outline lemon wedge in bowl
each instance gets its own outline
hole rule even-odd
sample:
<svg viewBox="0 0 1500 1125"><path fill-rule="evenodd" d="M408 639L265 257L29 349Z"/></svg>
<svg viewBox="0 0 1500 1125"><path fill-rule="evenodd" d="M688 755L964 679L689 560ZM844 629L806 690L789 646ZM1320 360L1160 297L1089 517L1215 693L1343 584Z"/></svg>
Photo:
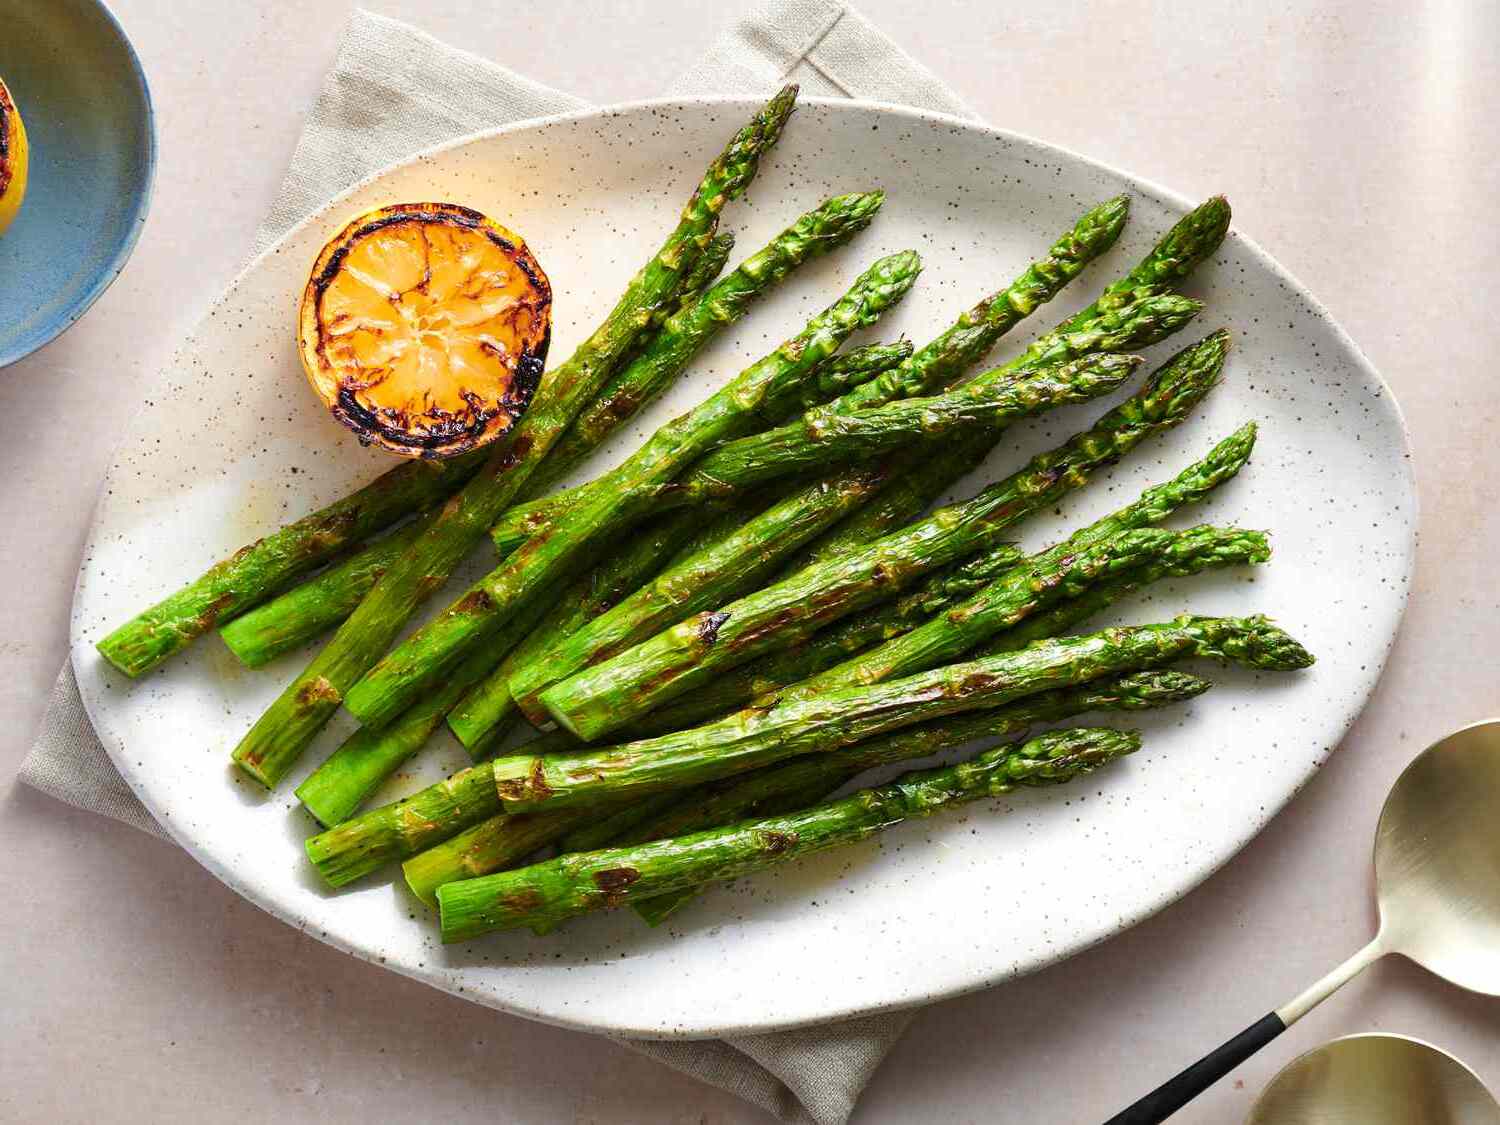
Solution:
<svg viewBox="0 0 1500 1125"><path fill-rule="evenodd" d="M449 202L388 205L357 217L325 246L315 263L303 297L299 319L300 355L311 385L333 416L361 438L402 456L436 458L457 455L493 441L514 426L528 406L542 372L550 336L551 288L545 274L520 237L479 212Z"/></svg>
<svg viewBox="0 0 1500 1125"><path fill-rule="evenodd" d="M4 81L0 79L0 235L10 226L20 208L26 189L28 165L28 143L25 129L14 101Z"/></svg>

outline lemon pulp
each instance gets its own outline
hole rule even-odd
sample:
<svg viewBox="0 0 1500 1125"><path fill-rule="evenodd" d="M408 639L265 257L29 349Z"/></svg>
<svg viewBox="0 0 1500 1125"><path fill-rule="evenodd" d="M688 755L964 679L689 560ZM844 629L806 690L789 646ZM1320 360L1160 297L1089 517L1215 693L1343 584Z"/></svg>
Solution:
<svg viewBox="0 0 1500 1125"><path fill-rule="evenodd" d="M412 204L385 208L356 220L325 248L310 280L303 307L303 361L314 387L336 416L366 439L408 456L448 456L483 444L509 429L528 405L541 371L550 331L550 286L521 239L479 213L450 204Z"/></svg>

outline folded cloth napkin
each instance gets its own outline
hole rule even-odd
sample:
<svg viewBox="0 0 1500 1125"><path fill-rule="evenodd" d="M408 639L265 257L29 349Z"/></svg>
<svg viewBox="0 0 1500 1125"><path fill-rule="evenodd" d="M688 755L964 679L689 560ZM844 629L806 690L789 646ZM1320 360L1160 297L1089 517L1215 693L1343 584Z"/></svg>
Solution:
<svg viewBox="0 0 1500 1125"><path fill-rule="evenodd" d="M448 46L404 23L355 10L335 62L310 113L279 193L256 237L259 252L327 200L379 169L435 144L509 123L586 108L583 100L536 83L482 58ZM667 93L765 96L785 80L799 82L805 95L855 97L906 104L967 117L975 116L955 95L846 4L830 0L776 0L737 21ZM745 1099L784 1120L828 1124L845 1122L866 1082L910 1021L911 1013L890 1013L801 1030L721 1040L663 1042L619 1040L632 1048ZM20 780L62 800L167 838L115 770L88 720L70 662L59 674L35 744L21 767Z"/></svg>

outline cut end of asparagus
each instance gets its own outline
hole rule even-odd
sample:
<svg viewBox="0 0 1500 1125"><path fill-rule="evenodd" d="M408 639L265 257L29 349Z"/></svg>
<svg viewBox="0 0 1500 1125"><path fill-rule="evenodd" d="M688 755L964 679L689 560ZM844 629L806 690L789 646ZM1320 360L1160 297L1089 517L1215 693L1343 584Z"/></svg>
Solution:
<svg viewBox="0 0 1500 1125"><path fill-rule="evenodd" d="M96 650L112 667L131 678L135 678L143 674L155 665L150 654L135 651L130 644L127 634L128 626L119 628L96 644Z"/></svg>
<svg viewBox="0 0 1500 1125"><path fill-rule="evenodd" d="M308 814L323 828L330 829L345 821L357 810L359 802L350 800L346 788L341 788L330 778L327 783L319 784L319 773L315 772L295 790L294 794Z"/></svg>
<svg viewBox="0 0 1500 1125"><path fill-rule="evenodd" d="M403 880L411 894L429 908L436 909L438 905L438 890L444 883L434 880L423 860L426 853L421 853L404 862L402 866Z"/></svg>
<svg viewBox="0 0 1500 1125"><path fill-rule="evenodd" d="M227 626L218 630L218 636L225 646L242 666L252 669L259 669L270 663L280 653L246 643L240 632ZM237 621L242 621L246 618L238 618Z"/></svg>
<svg viewBox="0 0 1500 1125"><path fill-rule="evenodd" d="M280 772L274 773L268 772L261 762L253 758L247 753L242 753L243 748L237 748L232 757L233 764L241 772L269 791L274 790L282 777Z"/></svg>
<svg viewBox="0 0 1500 1125"><path fill-rule="evenodd" d="M337 888L344 886L377 869L382 865L382 860L363 850L351 849L342 845L338 840L339 830L335 828L308 838L304 841L304 849L309 860L318 873L330 887Z"/></svg>

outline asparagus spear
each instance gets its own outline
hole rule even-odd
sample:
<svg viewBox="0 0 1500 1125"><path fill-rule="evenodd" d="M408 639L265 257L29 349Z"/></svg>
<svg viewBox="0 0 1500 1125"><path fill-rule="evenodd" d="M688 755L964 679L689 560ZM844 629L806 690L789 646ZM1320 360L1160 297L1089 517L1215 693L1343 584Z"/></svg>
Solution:
<svg viewBox="0 0 1500 1125"><path fill-rule="evenodd" d="M542 757L520 754L494 760L496 783L507 811L516 812L593 800L627 800L638 794L684 787L800 755L837 749L894 729L966 711L990 709L1031 694L1157 666L1187 656L1216 657L1263 669L1286 670L1308 666L1313 659L1297 642L1264 618L1183 617L1167 622L1044 641L1021 650L947 666L874 685L839 689L762 709L748 709L723 720L690 730L611 747L581 749Z"/></svg>
<svg viewBox="0 0 1500 1125"><path fill-rule="evenodd" d="M664 516L643 532L634 535L596 569L579 579L561 594L525 638L508 653L492 671L466 691L448 710L446 721L451 730L477 761L496 746L506 730L506 720L517 712L506 685L511 673L557 636L566 635L606 611L650 577L675 551L693 537L712 515L702 509L683 509Z"/></svg>
<svg viewBox="0 0 1500 1125"><path fill-rule="evenodd" d="M1170 560L1167 565L1180 566L1185 559L1202 566L1263 562L1270 553L1264 534L1257 532L1205 526L1179 532L1153 528L1135 528L1095 543L1063 543L1003 575L967 601L908 632L778 694L783 701L853 685L874 683L934 667L961 657L989 636L1052 605L1077 595L1097 583L1160 560Z"/></svg>
<svg viewBox="0 0 1500 1125"><path fill-rule="evenodd" d="M383 782L427 744L448 711L470 686L479 681L538 623L546 608L541 604L530 606L507 623L493 643L467 656L444 683L383 728L359 727L294 791L300 802L319 823L329 827L352 816Z"/></svg>
<svg viewBox="0 0 1500 1125"><path fill-rule="evenodd" d="M415 511L445 499L472 478L483 463L484 451L475 451L444 462L409 461L385 473L358 491L261 539L212 567L198 579L109 633L96 648L114 666L132 678L141 676L216 626L279 592L301 575Z"/></svg>
<svg viewBox="0 0 1500 1125"><path fill-rule="evenodd" d="M476 765L400 801L376 808L307 839L304 848L317 871L332 886L342 886L393 861L414 855L501 810L490 767Z"/></svg>
<svg viewBox="0 0 1500 1125"><path fill-rule="evenodd" d="M536 849L555 842L562 852L588 851L616 843L634 843L730 823L743 817L800 808L824 798L852 775L872 766L921 757L985 736L1015 737L1032 723L1064 719L1089 711L1132 711L1164 706L1200 694L1209 684L1181 672L1163 671L1121 677L1095 685L1043 694L988 712L946 719L879 738L835 754L798 759L700 789L651 795L605 810L589 807L516 815L498 813L408 859L403 866L408 887L423 901L436 906L436 890L441 884L505 869ZM668 908L666 899L655 899L649 905L664 914ZM562 749L555 739L545 739L550 750ZM840 779L828 782L830 766Z"/></svg>
<svg viewBox="0 0 1500 1125"><path fill-rule="evenodd" d="M810 411L796 423L727 443L705 457L687 473L664 488L664 496L672 505L691 505L737 494L741 489L777 477L809 471L821 465L869 461L920 440L925 441L947 434L958 440L980 430L989 435L1008 422L1058 406L1090 400L1117 388L1140 362L1139 357L1102 354L1054 366L1043 366L1012 379L994 379L983 374L959 389L939 395L907 399L848 416L827 408Z"/></svg>
<svg viewBox="0 0 1500 1125"><path fill-rule="evenodd" d="M896 368L882 375L862 389L832 404L839 413L853 413L905 398L928 394L945 388L982 357L998 339L1043 303L1050 300L1092 260L1107 250L1118 237L1128 213L1128 198L1119 196L1089 210L1050 249L1044 258L1029 265L1014 281L961 315L949 328ZM497 544L503 551L543 527L562 512L574 500L567 491L507 515L508 526L497 528ZM1128 350L1133 343L1112 350Z"/></svg>
<svg viewBox="0 0 1500 1125"><path fill-rule="evenodd" d="M432 514L415 519L390 534L368 544L305 581L223 625L219 630L220 638L240 662L251 668L262 667L281 655L312 640L348 617L389 566L414 543L432 522Z"/></svg>
<svg viewBox="0 0 1500 1125"><path fill-rule="evenodd" d="M486 874L512 866L525 857L556 840L571 827L578 826L599 815L597 810L570 809L557 812L513 815L495 814L465 829L460 833L412 856L403 862L403 876L412 893L429 906L437 906L437 889L445 884Z"/></svg>
<svg viewBox="0 0 1500 1125"><path fill-rule="evenodd" d="M1095 425L964 502L940 509L921 521L838 558L812 565L784 580L717 609L701 612L641 643L547 688L539 699L553 717L586 741L627 725L641 715L765 651L788 647L834 620L887 597L921 575L994 544L1009 525L1086 482L1093 470L1116 461L1148 435L1176 424L1217 381L1222 370L1223 340L1215 335L1173 357L1136 394L1101 417Z"/></svg>
<svg viewBox="0 0 1500 1125"><path fill-rule="evenodd" d="M841 620L790 648L769 653L737 668L669 706L651 712L628 730L628 738L639 738L681 730L724 715L752 701L821 672L866 649L900 635L976 592L997 576L1017 565L1023 557L1014 545L1006 543L934 574L909 593Z"/></svg>
<svg viewBox="0 0 1500 1125"><path fill-rule="evenodd" d="M676 839L565 856L525 868L447 884L437 889L443 942L464 941L490 931L525 926L546 930L570 917L596 909L620 906L713 881L742 875L816 851L852 843L903 820L981 798L1001 795L1019 786L1062 783L1139 748L1139 736L1131 732L1084 728L1046 733L1024 744L1004 744L957 765L909 772L889 783L799 812L708 831Z"/></svg>
<svg viewBox="0 0 1500 1125"><path fill-rule="evenodd" d="M220 627L220 637L240 661L250 667L259 667L340 624L355 608L388 567L421 534L436 515L431 513L391 534L368 544L298 585ZM649 325L657 330L668 313L694 304L722 269L735 242L733 234L719 234L711 240L685 279L676 309L662 308ZM563 473L553 468L564 442L576 447L577 436L571 428L544 462L525 491L531 493ZM580 459L610 432L603 428L588 447L576 451ZM630 370L628 362L619 375Z"/></svg>
<svg viewBox="0 0 1500 1125"><path fill-rule="evenodd" d="M1266 561L1271 553L1263 533L1203 526L1182 533L1147 529L1181 506L1195 502L1240 471L1254 443L1255 429L1251 423L1220 443L1208 455L1167 483L1150 488L1135 502L1093 524L996 579L960 605L789 690L792 694L805 695L838 686L876 682L955 660L992 635L1114 576L1157 562L1171 568L1190 558L1206 565Z"/></svg>
<svg viewBox="0 0 1500 1125"><path fill-rule="evenodd" d="M607 318L564 364L545 375L522 422L498 441L478 473L442 507L433 525L390 567L322 651L242 739L232 757L238 766L270 789L278 783L338 707L346 691L376 662L422 600L437 588L514 499L548 451L586 403L596 395L656 310L676 299L685 276L713 234L719 211L748 185L764 152L776 141L795 100L795 87L786 87L740 132L710 167L685 208L677 228L634 279Z"/></svg>
<svg viewBox="0 0 1500 1125"><path fill-rule="evenodd" d="M484 643L516 611L544 591L563 569L604 536L646 514L652 494L711 446L755 427L761 408L774 408L783 387L791 387L837 349L854 330L868 326L910 289L921 267L916 253L905 251L880 259L855 281L847 293L810 320L803 331L748 368L696 408L664 426L619 467L599 480L582 500L542 534L533 537L444 612L369 670L345 696L344 705L365 724L377 726L389 721L442 678L476 645Z"/></svg>
<svg viewBox="0 0 1500 1125"><path fill-rule="evenodd" d="M958 441L921 446L904 456L895 476L895 482L876 499L810 544L791 565L792 570L839 556L912 520L945 491L983 463L993 445L979 435ZM1081 331L1149 295L1160 293L1178 283L1218 248L1229 226L1230 207L1223 197L1211 198L1176 223L1130 271L1106 287L1099 298L1032 345L1045 348L1048 338Z"/></svg>
<svg viewBox="0 0 1500 1125"><path fill-rule="evenodd" d="M1167 295L1143 300L1121 313L1109 314L1088 329L1058 337L1031 368L1009 364L978 376L965 387L940 395L908 399L850 414L845 405L854 392L777 429L730 442L711 453L684 476L661 485L653 501L662 507L726 500L769 479L832 464L870 461L897 448L954 431L954 441L966 441L978 431L990 445L1007 422L1030 413L1103 393L1088 375L1102 376L1106 389L1117 374L1109 355L1144 337L1148 343L1187 322L1202 306L1186 298ZM544 529L575 505L579 496L602 484L598 481L510 510L491 534L504 553Z"/></svg>
<svg viewBox="0 0 1500 1125"><path fill-rule="evenodd" d="M681 794L670 794L674 802L667 812L639 820L615 835L599 835L582 847L571 846L584 829L563 838L562 851L581 851L679 836L755 817L791 812L825 800L864 770L931 756L986 737L1015 738L1023 736L1032 723L1060 721L1093 711L1137 711L1158 708L1196 697L1212 686L1196 676L1169 670L1128 675L1094 684L1033 696L998 710L957 716L875 738L836 753L801 757ZM697 894L697 887L635 902L634 909L651 925L657 925Z"/></svg>
<svg viewBox="0 0 1500 1125"><path fill-rule="evenodd" d="M1129 571L1093 586L1079 595L1001 632L978 650L982 656L1017 650L1035 642L1070 631L1077 625L1095 616L1130 594L1152 583L1168 577L1180 577L1197 572L1206 559L1185 559L1165 557Z"/></svg>
<svg viewBox="0 0 1500 1125"><path fill-rule="evenodd" d="M811 486L734 532L733 537L688 565L666 572L653 584L516 673L511 684L512 695L532 721L542 722L548 717L538 698L543 690L590 665L617 654L691 613L753 590L791 552L850 511L880 495L895 474L907 468L901 458L845 472ZM1180 324L1195 306L1177 297L1137 303L1101 324L1099 332L1057 338L1047 350L1052 355L1067 347L1087 354L1093 347L1111 350L1157 336L1167 325ZM947 354L929 348L923 352L939 358Z"/></svg>
<svg viewBox="0 0 1500 1125"><path fill-rule="evenodd" d="M220 627L220 637L237 658L249 667L262 667L277 657L314 639L346 618L389 566L420 536L435 516L431 513L362 548L304 582ZM833 397L838 391L870 379L904 359L911 352L910 344L899 343L869 345L835 356L815 372L815 390L820 398ZM507 523L496 524L501 548L507 553L523 541L504 535Z"/></svg>

